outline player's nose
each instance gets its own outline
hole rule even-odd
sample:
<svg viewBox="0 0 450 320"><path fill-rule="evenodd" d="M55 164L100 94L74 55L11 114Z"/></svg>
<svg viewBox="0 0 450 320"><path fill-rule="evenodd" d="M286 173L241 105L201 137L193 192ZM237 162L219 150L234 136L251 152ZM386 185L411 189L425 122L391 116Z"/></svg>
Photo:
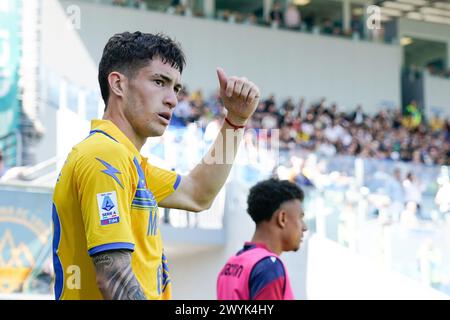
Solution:
<svg viewBox="0 0 450 320"><path fill-rule="evenodd" d="M178 101L177 95L174 91L170 91L165 97L164 100L164 104L168 106L168 107L172 109L173 108L177 105Z"/></svg>

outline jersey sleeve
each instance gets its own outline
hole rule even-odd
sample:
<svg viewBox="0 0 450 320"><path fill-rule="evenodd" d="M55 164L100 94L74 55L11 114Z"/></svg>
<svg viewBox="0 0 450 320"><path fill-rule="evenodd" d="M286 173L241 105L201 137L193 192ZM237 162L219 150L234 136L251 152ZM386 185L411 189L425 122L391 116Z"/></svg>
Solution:
<svg viewBox="0 0 450 320"><path fill-rule="evenodd" d="M158 203L173 193L178 187L181 180L181 176L174 171L167 170L147 164L146 170L147 170L146 178L148 187L153 194L155 198Z"/></svg>
<svg viewBox="0 0 450 320"><path fill-rule="evenodd" d="M123 249L134 250L135 245L131 225L131 212L132 174L127 156L121 156L120 150L108 149L105 153L100 150L86 154L79 158L77 162L75 179L85 229L88 252L91 256L100 252L117 249Z"/></svg>
<svg viewBox="0 0 450 320"><path fill-rule="evenodd" d="M283 265L279 259L275 257L267 257L259 261L253 268L249 280L249 284L250 300L283 300L286 279Z"/></svg>

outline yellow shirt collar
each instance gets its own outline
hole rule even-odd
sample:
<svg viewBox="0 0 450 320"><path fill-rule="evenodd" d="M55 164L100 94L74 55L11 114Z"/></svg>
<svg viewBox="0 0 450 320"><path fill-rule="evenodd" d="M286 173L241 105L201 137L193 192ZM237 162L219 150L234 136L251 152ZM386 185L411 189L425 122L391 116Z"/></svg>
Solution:
<svg viewBox="0 0 450 320"><path fill-rule="evenodd" d="M108 120L100 120L96 119L91 121L91 131L96 130L103 132L125 146L128 150L134 154L140 163L142 161L143 157L132 142L130 140L112 121Z"/></svg>

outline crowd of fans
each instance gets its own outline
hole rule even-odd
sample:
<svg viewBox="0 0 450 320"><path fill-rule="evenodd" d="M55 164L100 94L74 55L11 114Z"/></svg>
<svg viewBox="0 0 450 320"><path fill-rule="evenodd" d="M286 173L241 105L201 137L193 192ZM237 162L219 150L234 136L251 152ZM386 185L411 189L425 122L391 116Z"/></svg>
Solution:
<svg viewBox="0 0 450 320"><path fill-rule="evenodd" d="M427 65L425 69L428 70L426 71L432 75L441 77L446 78L450 78L450 69L440 68L430 64L431 65Z"/></svg>
<svg viewBox="0 0 450 320"><path fill-rule="evenodd" d="M415 64L411 64L403 69L403 73L407 75L409 80L412 81L417 80L421 78L425 72L431 75L443 78L450 78L450 69L446 69L440 66L437 66L433 64L429 64L423 67L419 66Z"/></svg>
<svg viewBox="0 0 450 320"><path fill-rule="evenodd" d="M145 0L113 0L112 4L116 6L129 7L133 7L139 9L146 10L147 8L147 4Z"/></svg>
<svg viewBox="0 0 450 320"><path fill-rule="evenodd" d="M284 8L279 1L274 1L267 17L264 17L263 8L261 7L253 12L247 13L239 11L226 9L218 9L215 14L215 18L225 22L246 25L256 25L282 29L314 33L319 34L337 36L358 39L369 37L374 41L389 42L396 41L396 38L389 38L384 36L384 28L376 29L366 35L364 32L364 16L360 15L352 14L349 29L345 29L341 18L324 17L316 15L313 11L302 14L301 7L289 2ZM196 10L185 4L180 0L172 0L167 7L157 8L149 7L147 1L143 0L112 0L112 4L117 6L137 8L143 10L151 9L154 10L161 10L169 14L188 16L205 17L205 13L201 10ZM431 63L420 67L413 64L408 66L412 72L416 72L418 77L424 70L433 75L446 78L450 78L450 69Z"/></svg>
<svg viewBox="0 0 450 320"><path fill-rule="evenodd" d="M404 110L383 109L373 115L366 114L360 104L354 111L348 112L341 111L335 103L328 104L325 99L307 105L305 99L301 99L296 103L290 98L280 104L276 103L274 96L271 96L261 102L247 127L257 129L279 129L280 151L286 151L298 149L314 152L324 156L331 157L338 154L385 160L410 161L430 165L450 165L450 121L437 115L429 119L425 119L415 101L411 102ZM200 90L190 95L186 92L181 92L179 98L179 105L175 108L172 124L176 126L183 126L191 122L197 122L203 129L213 119L217 120L223 117L221 103L217 95L205 100Z"/></svg>
<svg viewBox="0 0 450 320"><path fill-rule="evenodd" d="M309 13L302 16L301 11L297 5L290 3L283 7L279 1L274 1L267 18L264 17L263 8L261 7L253 12L247 13L239 11L226 9L218 9L215 16L216 19L231 23L266 26L270 27L325 34L339 36L363 38L363 17L354 15L352 16L349 30L344 30L342 20L328 17L322 18L317 17L314 13ZM170 4L167 8L156 8L164 11L169 14L188 16L205 17L204 11L194 10L190 6L183 4L182 0L172 0ZM125 7L132 7L144 10L149 9L147 2L144 0L113 0L113 5Z"/></svg>

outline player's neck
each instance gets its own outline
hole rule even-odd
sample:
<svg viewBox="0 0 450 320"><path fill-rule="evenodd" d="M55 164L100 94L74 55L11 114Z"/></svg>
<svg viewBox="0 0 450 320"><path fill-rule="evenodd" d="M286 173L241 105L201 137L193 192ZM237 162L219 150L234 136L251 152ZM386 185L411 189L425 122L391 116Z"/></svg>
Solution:
<svg viewBox="0 0 450 320"><path fill-rule="evenodd" d="M259 243L263 244L272 252L278 255L278 256L281 255L282 251L282 247L275 234L274 234L265 228L257 228L251 240L252 243Z"/></svg>
<svg viewBox="0 0 450 320"><path fill-rule="evenodd" d="M134 145L139 152L146 141L146 138L143 138L137 135L136 131L134 130L132 126L127 120L123 113L120 113L113 110L117 109L115 108L108 107L103 116L103 120L108 120L114 123L127 137Z"/></svg>

